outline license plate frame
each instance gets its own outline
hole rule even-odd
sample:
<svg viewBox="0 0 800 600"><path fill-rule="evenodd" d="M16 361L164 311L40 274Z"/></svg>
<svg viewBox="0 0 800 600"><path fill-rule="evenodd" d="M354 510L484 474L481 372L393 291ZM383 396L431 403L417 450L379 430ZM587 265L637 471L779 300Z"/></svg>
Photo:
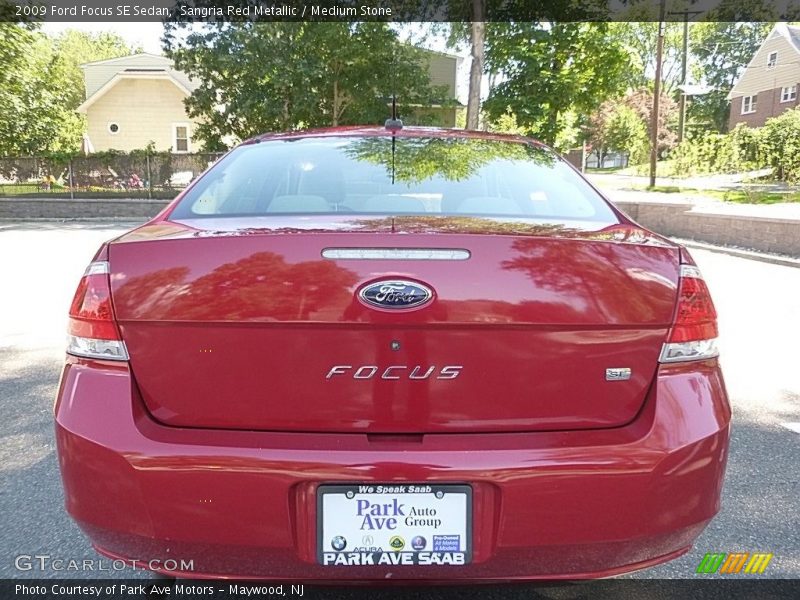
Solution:
<svg viewBox="0 0 800 600"><path fill-rule="evenodd" d="M316 488L316 558L318 564L329 566L343 566L341 562L326 562L326 555L346 555L348 559L358 561L354 563L348 562L348 566L371 564L396 567L401 566L437 565L458 566L469 564L472 560L473 548L473 487L463 483L413 483L409 482L365 483L321 484ZM425 502L443 502L448 495L453 502L463 496L463 526L464 548L461 550L461 541L456 533L436 535L439 540L439 551L432 547L436 542L430 533L431 548L419 550L409 547L401 550L383 549L378 552L363 551L356 545L353 550L344 549L336 552L325 536L333 537L325 531L325 499L327 495L345 497L337 502L354 502L361 498L379 498L393 502L399 497L404 498L412 494L426 496ZM453 541L458 544L458 551L442 550L442 546L452 545ZM378 490L393 490L404 487L405 492L388 491L382 492ZM366 554L372 555L373 562L367 562ZM352 554L359 554L360 558L350 559ZM418 490L430 490L410 492L409 489ZM439 492L443 493L441 499L437 496ZM352 497L347 496L348 491L352 493ZM454 519L460 521L458 514ZM384 553L389 556L380 558ZM372 492L364 491L371 488Z"/></svg>

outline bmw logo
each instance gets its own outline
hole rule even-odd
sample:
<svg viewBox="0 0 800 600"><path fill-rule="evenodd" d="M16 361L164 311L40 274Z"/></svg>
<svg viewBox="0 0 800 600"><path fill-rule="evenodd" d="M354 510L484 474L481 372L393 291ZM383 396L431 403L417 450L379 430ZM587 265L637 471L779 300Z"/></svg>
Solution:
<svg viewBox="0 0 800 600"><path fill-rule="evenodd" d="M334 550L339 551L344 550L347 544L346 539L342 536L334 536L331 541L331 546Z"/></svg>

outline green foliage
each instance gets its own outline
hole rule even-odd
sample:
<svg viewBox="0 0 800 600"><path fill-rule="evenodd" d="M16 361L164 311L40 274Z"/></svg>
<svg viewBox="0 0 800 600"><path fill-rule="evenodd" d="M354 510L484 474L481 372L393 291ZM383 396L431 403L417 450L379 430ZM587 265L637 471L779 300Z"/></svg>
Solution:
<svg viewBox="0 0 800 600"><path fill-rule="evenodd" d="M649 152L650 143L649 143L647 126L637 113L630 107L624 104L619 106L609 120L607 127L607 142L610 149L629 154L629 161L635 164L646 161Z"/></svg>
<svg viewBox="0 0 800 600"><path fill-rule="evenodd" d="M580 115L587 115L605 98L617 95L624 85L623 73L627 59L621 46L611 34L607 23L558 23L521 22L517 23L487 23L487 69L505 78L491 90L483 107L490 121L495 121L507 114L515 115L517 124L546 143L555 144L569 123L564 117L570 112Z"/></svg>
<svg viewBox="0 0 800 600"><path fill-rule="evenodd" d="M200 120L196 133L209 149L224 149L229 138L244 139L263 132L351 124L382 124L390 113L389 105L392 94L396 92L401 116L409 120L412 105L446 104L445 91L431 88L424 53L419 49L400 43L396 32L386 23L305 22L304 23L208 23L185 30L184 24L167 24L165 36L166 54L175 60L176 66L202 83L186 102L189 115Z"/></svg>
<svg viewBox="0 0 800 600"><path fill-rule="evenodd" d="M653 93L645 87L629 92L619 99L606 100L592 113L587 126L588 140L593 152L597 152L600 160L609 151L623 152L629 155L629 162L635 164L646 161L650 150L649 131L653 99ZM659 117L659 127L658 146L660 155L675 146L676 138L677 104L665 93L661 98Z"/></svg>
<svg viewBox="0 0 800 600"><path fill-rule="evenodd" d="M4 65L0 72L0 155L25 155L49 153L67 153L79 150L84 126L83 118L74 111L84 98L83 74L78 66L83 63L128 54L130 50L119 36L108 34L95 35L68 30L53 39L30 27L11 23L0 23L0 63Z"/></svg>
<svg viewBox="0 0 800 600"><path fill-rule="evenodd" d="M626 20L610 23L610 34L622 47L626 53L627 62L624 75L628 89L647 87L652 91L656 61L656 50L659 30L658 17L658 3L634 3ZM664 42L662 72L663 91L667 94L675 93L681 81L681 65L683 26L680 22L671 21L664 24ZM683 10L684 6L678 6L679 2L672 2L668 9L672 11Z"/></svg>
<svg viewBox="0 0 800 600"><path fill-rule="evenodd" d="M749 128L741 124L728 134L712 134L700 136L682 143L669 156L674 162L676 172L687 175L710 173L732 173L767 168L771 168L777 179L792 182L800 182L800 109L793 109L767 121L764 127L756 129Z"/></svg>
<svg viewBox="0 0 800 600"><path fill-rule="evenodd" d="M540 148L524 144L506 143L476 139L441 138L405 138L393 146L388 139L380 137L370 137L355 141L345 150L350 157L384 167L388 175L399 182L416 183L439 176L451 181L461 181L473 176L482 167L491 161L499 159L516 160L531 160L539 164L550 165L555 160L552 154Z"/></svg>
<svg viewBox="0 0 800 600"><path fill-rule="evenodd" d="M496 119L489 123L488 130L495 132L517 135L526 135L527 133L526 129L518 124L515 114L506 113L501 115Z"/></svg>
<svg viewBox="0 0 800 600"><path fill-rule="evenodd" d="M760 130L758 150L758 158L761 163L774 169L775 174L778 179L794 182L800 181L800 109L796 108L767 121L764 127Z"/></svg>
<svg viewBox="0 0 800 600"><path fill-rule="evenodd" d="M675 171L688 175L714 173L731 173L744 170L745 166L735 159L736 154L732 137L724 134L707 134L679 144L670 156L674 163Z"/></svg>

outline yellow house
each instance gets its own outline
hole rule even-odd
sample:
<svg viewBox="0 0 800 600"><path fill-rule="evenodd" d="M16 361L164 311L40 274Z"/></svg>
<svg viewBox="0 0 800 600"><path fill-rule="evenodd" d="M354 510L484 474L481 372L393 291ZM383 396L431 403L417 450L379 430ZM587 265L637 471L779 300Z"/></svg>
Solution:
<svg viewBox="0 0 800 600"><path fill-rule="evenodd" d="M84 136L84 149L88 152L111 150L127 151L144 148L153 141L156 151L170 151L174 153L187 153L201 151L200 143L192 138L197 123L186 114L184 101L199 84L174 67L172 60L159 55L142 53L82 65L86 90L86 99L77 110L86 116L87 130ZM453 101L451 105L413 106L414 120L426 124L450 127L455 126L460 106L456 100L456 80L461 58L450 54L426 50L431 85L445 87L449 98Z"/></svg>
<svg viewBox="0 0 800 600"><path fill-rule="evenodd" d="M134 55L89 63L82 65L86 89L86 99L77 110L86 115L87 129L84 139L85 149L90 152L112 149L126 151L143 148L153 141L156 150L186 153L200 150L192 138L195 122L186 115L184 101L198 85L186 75L175 69L172 60L162 56L142 53Z"/></svg>

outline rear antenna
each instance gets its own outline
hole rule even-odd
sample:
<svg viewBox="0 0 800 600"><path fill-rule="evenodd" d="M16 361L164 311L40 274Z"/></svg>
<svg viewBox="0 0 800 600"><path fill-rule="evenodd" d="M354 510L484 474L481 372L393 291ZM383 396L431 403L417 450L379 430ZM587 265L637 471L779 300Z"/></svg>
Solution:
<svg viewBox="0 0 800 600"><path fill-rule="evenodd" d="M397 111L396 94L393 93L392 100L392 114L391 118L385 121L385 128L394 131L403 129L403 121L397 118Z"/></svg>
<svg viewBox="0 0 800 600"><path fill-rule="evenodd" d="M391 118L386 120L384 127L392 133L392 184L395 185L396 167L395 169L396 147L396 132L403 129L403 124L401 120L397 118L397 112L396 89L393 89L392 98L392 111ZM394 65L397 56L393 53L392 58L392 71L395 72Z"/></svg>
<svg viewBox="0 0 800 600"><path fill-rule="evenodd" d="M392 117L385 122L385 128L391 131L392 135L392 184L395 184L396 167L395 169L396 145L396 133L403 128L402 120L397 118L396 94L393 92L392 101Z"/></svg>

